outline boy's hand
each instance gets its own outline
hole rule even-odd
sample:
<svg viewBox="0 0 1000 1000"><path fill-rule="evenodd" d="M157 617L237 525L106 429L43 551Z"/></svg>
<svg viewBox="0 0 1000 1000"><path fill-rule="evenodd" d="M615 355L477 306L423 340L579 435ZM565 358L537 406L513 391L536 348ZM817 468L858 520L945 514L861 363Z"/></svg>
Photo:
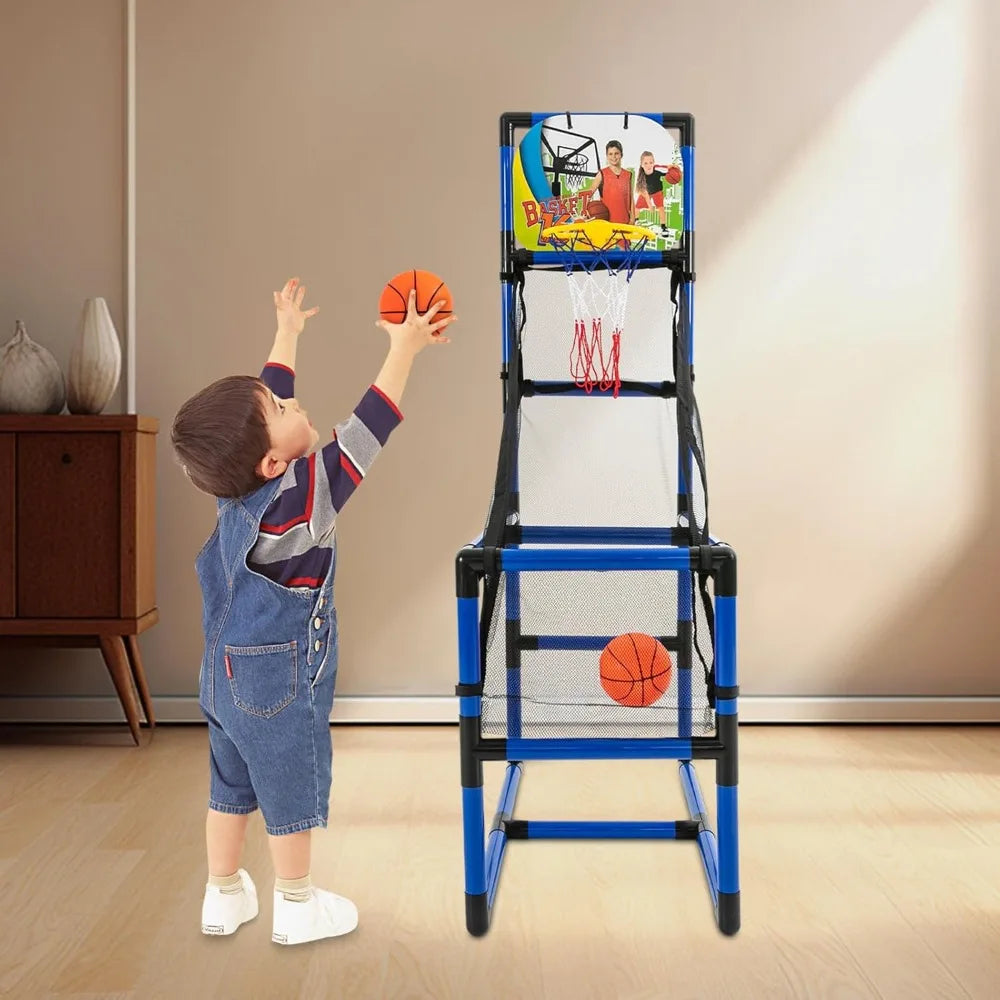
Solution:
<svg viewBox="0 0 1000 1000"><path fill-rule="evenodd" d="M454 314L436 322L433 318L445 304L444 299L436 302L422 315L418 314L416 308L416 291L412 288L409 295L407 316L401 324L394 324L382 319L375 323L390 335L392 350L400 350L414 356L429 344L445 344L451 342L448 337L441 335L442 331L458 318Z"/></svg>
<svg viewBox="0 0 1000 1000"><path fill-rule="evenodd" d="M303 312L301 308L306 290L305 286L300 286L298 278L291 278L285 285L281 292L273 292L277 316L277 326L279 334L288 334L296 336L302 332L306 320L319 312L318 306Z"/></svg>

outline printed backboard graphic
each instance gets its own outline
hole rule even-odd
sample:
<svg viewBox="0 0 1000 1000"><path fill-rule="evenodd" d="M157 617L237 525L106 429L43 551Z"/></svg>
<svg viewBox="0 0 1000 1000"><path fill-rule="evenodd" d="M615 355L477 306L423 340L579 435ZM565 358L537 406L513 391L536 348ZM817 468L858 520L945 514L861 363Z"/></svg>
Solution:
<svg viewBox="0 0 1000 1000"><path fill-rule="evenodd" d="M540 233L548 227L597 218L640 226L657 233L657 239L647 249L673 249L680 245L683 228L683 168L678 132L642 115L625 115L560 113L533 125L520 141L512 161L512 187L515 246L536 251L554 248Z"/></svg>

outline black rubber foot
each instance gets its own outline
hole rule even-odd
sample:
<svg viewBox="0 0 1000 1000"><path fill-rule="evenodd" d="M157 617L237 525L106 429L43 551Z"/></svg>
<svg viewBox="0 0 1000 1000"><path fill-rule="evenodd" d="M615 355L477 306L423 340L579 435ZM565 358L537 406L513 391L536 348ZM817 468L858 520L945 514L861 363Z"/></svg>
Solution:
<svg viewBox="0 0 1000 1000"><path fill-rule="evenodd" d="M735 935L740 929L740 893L727 893L719 892L718 897L718 916L719 928L722 933L728 935Z"/></svg>
<svg viewBox="0 0 1000 1000"><path fill-rule="evenodd" d="M485 935L489 928L489 916L486 893L471 895L467 893L465 897L466 903L466 922L469 933L476 937Z"/></svg>

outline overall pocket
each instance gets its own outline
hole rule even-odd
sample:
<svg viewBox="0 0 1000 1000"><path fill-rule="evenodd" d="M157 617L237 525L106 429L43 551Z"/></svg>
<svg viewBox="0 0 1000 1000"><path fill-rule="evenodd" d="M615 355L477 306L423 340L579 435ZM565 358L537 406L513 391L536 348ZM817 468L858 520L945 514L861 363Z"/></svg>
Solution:
<svg viewBox="0 0 1000 1000"><path fill-rule="evenodd" d="M297 680L297 641L287 643L259 646L225 646L226 669L235 705L248 714L264 718L272 717L295 700Z"/></svg>

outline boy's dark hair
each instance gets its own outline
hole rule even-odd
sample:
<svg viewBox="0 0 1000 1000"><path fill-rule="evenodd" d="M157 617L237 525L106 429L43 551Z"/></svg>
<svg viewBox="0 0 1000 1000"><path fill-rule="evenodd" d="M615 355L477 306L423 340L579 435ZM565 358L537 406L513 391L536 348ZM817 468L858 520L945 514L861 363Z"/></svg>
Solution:
<svg viewBox="0 0 1000 1000"><path fill-rule="evenodd" d="M623 153L623 149L621 143L617 140L612 139L606 143L606 152L612 148L616 148L620 153Z"/></svg>
<svg viewBox="0 0 1000 1000"><path fill-rule="evenodd" d="M271 446L263 405L266 388L260 379L245 374L222 378L203 389L182 405L175 418L171 434L173 448L188 477L200 489L217 497L240 497L253 492L265 482L255 470Z"/></svg>

